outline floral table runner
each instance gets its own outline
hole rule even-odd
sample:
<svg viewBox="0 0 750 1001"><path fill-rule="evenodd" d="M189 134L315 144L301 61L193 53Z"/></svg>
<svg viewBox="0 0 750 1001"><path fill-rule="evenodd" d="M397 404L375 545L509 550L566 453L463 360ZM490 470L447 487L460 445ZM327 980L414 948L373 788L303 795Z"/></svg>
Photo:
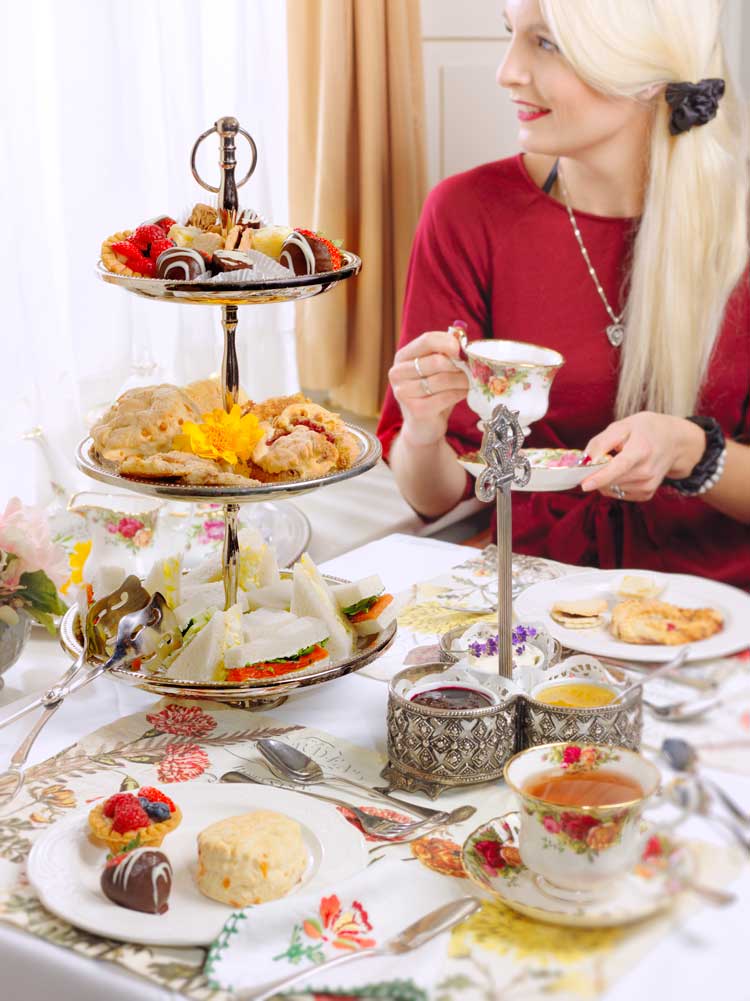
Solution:
<svg viewBox="0 0 750 1001"><path fill-rule="evenodd" d="M198 1001L227 1001L232 995L214 988L204 973L206 950L126 945L82 932L44 910L25 878L25 860L35 839L55 821L110 794L116 787L126 790L149 784L175 784L174 797L179 801L179 782L215 782L226 771L239 766L264 770L253 744L261 736L282 736L316 758L325 767L376 785L383 760L379 755L303 726L281 726L272 718L200 703L160 703L152 712L131 715L101 729L28 771L27 784L12 805L0 812L0 918L42 938L93 959L108 959L162 986ZM694 897L684 896L671 911L635 927L600 930L580 930L543 925L523 917L494 902L486 902L479 913L451 937L434 993L434 1001L487 1001L500 995L511 1000L539 988L563 1000L598 995L697 904ZM422 866L436 878L466 879L460 860L460 843L477 825L512 808L511 794L500 784L449 793L444 798L446 810L467 801L478 807L475 817L446 836L427 837L408 846L388 847L374 853L374 866L396 861L404 868L404 879L394 887L394 908L414 866ZM721 884L732 877L737 866L731 853L712 853L697 846L698 878ZM425 992L408 980L357 987L354 997L427 1001ZM330 908L318 918L324 924ZM224 933L231 936L231 919Z"/></svg>

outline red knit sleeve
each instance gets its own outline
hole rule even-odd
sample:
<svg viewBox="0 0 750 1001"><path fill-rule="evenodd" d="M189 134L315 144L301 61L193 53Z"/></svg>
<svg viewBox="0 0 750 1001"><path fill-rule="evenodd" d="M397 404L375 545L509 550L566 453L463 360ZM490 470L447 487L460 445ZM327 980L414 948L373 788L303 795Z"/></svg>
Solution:
<svg viewBox="0 0 750 1001"><path fill-rule="evenodd" d="M456 318L467 322L470 339L492 336L488 304L490 292L488 241L476 195L464 174L442 181L430 194L425 202L413 244L406 285L399 348L426 331L445 330ZM464 401L455 407L449 422L447 440L459 455L476 449L481 441L476 425L477 418ZM389 386L385 399L377 432L387 461L392 442L402 427L401 410ZM465 496L473 495L473 481L468 477Z"/></svg>

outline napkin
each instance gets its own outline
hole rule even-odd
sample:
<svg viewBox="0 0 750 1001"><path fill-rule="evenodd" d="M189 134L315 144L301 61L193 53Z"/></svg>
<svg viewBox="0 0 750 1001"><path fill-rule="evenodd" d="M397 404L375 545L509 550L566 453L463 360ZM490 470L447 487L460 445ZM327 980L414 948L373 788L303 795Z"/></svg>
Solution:
<svg viewBox="0 0 750 1001"><path fill-rule="evenodd" d="M321 892L296 894L274 902L234 912L209 950L204 971L212 986L229 990L265 987L336 956L382 943L437 907L467 894L467 881L438 875L404 858L396 861L383 860ZM445 932L414 951L400 956L365 958L302 981L289 988L290 993L344 989L353 994L364 993L365 986L395 980L410 982L404 996L431 996L431 989L441 975L449 933Z"/></svg>

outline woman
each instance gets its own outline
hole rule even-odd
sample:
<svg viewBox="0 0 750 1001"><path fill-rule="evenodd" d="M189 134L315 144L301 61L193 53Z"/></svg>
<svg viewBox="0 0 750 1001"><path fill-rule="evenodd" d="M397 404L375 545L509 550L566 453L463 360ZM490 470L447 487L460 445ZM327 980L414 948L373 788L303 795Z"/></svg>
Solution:
<svg viewBox="0 0 750 1001"><path fill-rule="evenodd" d="M474 491L455 455L478 448L477 416L466 407L466 377L451 364L459 348L446 329L457 318L467 322L470 338L496 337L537 343L560 351L567 361L553 383L547 416L533 426L528 445L585 449L593 459L611 452L616 456L575 491L513 495L514 549L581 565L640 567L705 575L750 588L750 446L750 317L747 209L747 149L741 108L727 79L719 35L720 3L710 0L507 0L505 16L511 40L497 79L519 108L521 155L445 179L425 202L414 245L406 292L401 345L395 357L378 432L401 490L424 517L438 517Z"/></svg>

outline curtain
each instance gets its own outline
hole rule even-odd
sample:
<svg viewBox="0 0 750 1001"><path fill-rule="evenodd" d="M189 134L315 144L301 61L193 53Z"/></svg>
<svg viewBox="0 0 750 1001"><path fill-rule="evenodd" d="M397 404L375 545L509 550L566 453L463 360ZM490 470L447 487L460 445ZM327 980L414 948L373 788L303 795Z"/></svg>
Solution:
<svg viewBox="0 0 750 1001"><path fill-rule="evenodd" d="M423 76L419 0L288 0L289 120L289 180L290 216L294 225L316 229L363 257L362 273L319 299L297 305L297 350L301 385L309 390L326 390L336 406L370 416L379 412L398 336L400 311L412 237L426 189Z"/></svg>
<svg viewBox="0 0 750 1001"><path fill-rule="evenodd" d="M240 203L281 224L288 219L286 19L285 5L275 0L3 0L0 40L0 86L4 107L0 154L0 189L3 193L2 294L0 298L0 511L13 493L28 502L49 500L49 471L69 489L95 486L77 476L70 459L91 418L128 386L168 381L182 383L217 372L222 361L219 308L165 304L143 300L101 282L93 272L104 237L160 214L185 215L195 202L216 199L192 180L189 157L194 140L222 115L234 115L258 143L257 171L240 191ZM292 305L273 305L241 308L238 346L243 386L252 397L296 390ZM197 166L209 183L218 184L218 148L213 137L203 143ZM47 456L22 434L40 428ZM238 178L250 155L243 139L238 140Z"/></svg>

